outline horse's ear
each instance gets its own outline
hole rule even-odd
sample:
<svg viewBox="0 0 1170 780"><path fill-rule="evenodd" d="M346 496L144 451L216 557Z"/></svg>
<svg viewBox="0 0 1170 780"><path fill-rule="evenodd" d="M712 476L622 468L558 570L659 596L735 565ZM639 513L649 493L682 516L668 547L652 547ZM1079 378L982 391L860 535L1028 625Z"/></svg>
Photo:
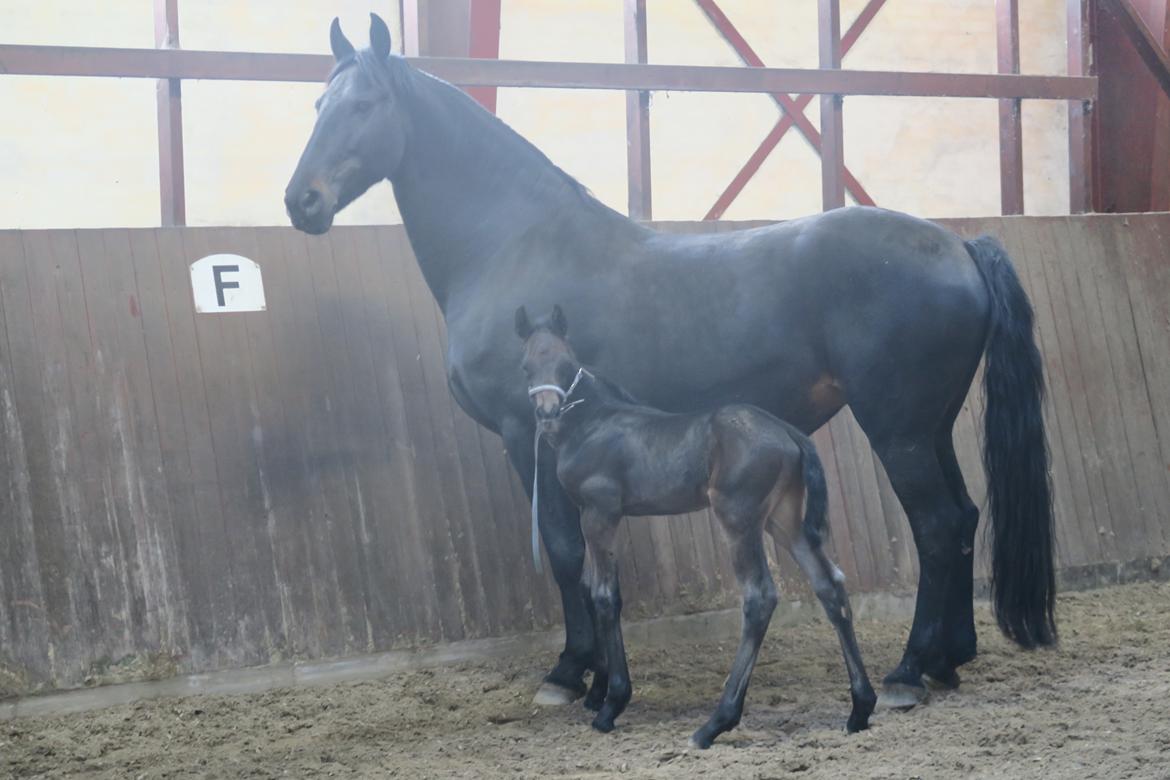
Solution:
<svg viewBox="0 0 1170 780"><path fill-rule="evenodd" d="M391 34L388 27L383 19L375 13L370 13L371 23L369 36L370 40L370 49L380 58L385 59L389 57L391 52Z"/></svg>
<svg viewBox="0 0 1170 780"><path fill-rule="evenodd" d="M346 37L342 31L340 25L339 18L335 17L331 23L330 32L330 41L332 52L336 62L353 55L355 51L353 46Z"/></svg>
<svg viewBox="0 0 1170 780"><path fill-rule="evenodd" d="M515 311L515 330L518 336L523 340L527 340L532 333L533 329L531 324L525 307L522 305Z"/></svg>
<svg viewBox="0 0 1170 780"><path fill-rule="evenodd" d="M563 339L567 334L567 320L559 304L554 305L550 319L550 328L558 337Z"/></svg>

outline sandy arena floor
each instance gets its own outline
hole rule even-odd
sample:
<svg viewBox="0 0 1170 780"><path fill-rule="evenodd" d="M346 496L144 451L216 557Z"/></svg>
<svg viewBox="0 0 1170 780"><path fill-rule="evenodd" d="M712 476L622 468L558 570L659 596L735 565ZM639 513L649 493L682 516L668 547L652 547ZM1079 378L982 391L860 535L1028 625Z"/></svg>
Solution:
<svg viewBox="0 0 1170 780"><path fill-rule="evenodd" d="M845 674L832 631L826 622L771 631L749 695L744 722L707 752L688 750L687 737L705 718L717 697L735 645L731 636L665 650L630 647L635 699L612 735L595 734L582 707L536 710L528 702L549 657L542 654L485 664L413 672L379 681L245 695L158 700L83 714L0 723L0 776L145 778L330 777L570 777L867 778L1170 778L1170 585L1143 584L1068 595L1059 600L1063 647L1053 652L1022 653L1008 646L981 612L981 658L964 669L960 692L935 695L928 704L907 713L879 713L870 732L848 737L842 730L849 706ZM878 678L895 664L908 628L902 623L862 621L857 629L873 678Z"/></svg>

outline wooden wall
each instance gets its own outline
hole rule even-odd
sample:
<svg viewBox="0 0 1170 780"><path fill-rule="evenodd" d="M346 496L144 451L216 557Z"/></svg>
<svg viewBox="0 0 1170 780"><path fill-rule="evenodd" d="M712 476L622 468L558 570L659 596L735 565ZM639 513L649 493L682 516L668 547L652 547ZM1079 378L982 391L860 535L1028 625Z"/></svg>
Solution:
<svg viewBox="0 0 1170 780"><path fill-rule="evenodd" d="M476 427L452 402L445 384L442 323L400 228L337 228L321 239L280 228L0 232L0 693L153 674L214 669L510 633L559 625L560 607L550 576L537 577L528 558L526 500L496 437ZM948 224L964 233L993 232L1007 243L1036 305L1051 391L1047 403L1062 567L1143 559L1170 551L1170 215L965 220ZM834 551L854 590L907 589L916 581L915 557L904 518L860 431L845 412L815 436L830 475ZM677 522L633 521L623 531L624 579L629 615L648 615L730 605L736 597L723 540L704 515ZM261 314L196 315L186 266L214 251L244 254L262 265L269 308ZM974 495L982 496L979 398L974 392L958 423L960 459ZM732 225L673 225L674 230L733 229Z"/></svg>

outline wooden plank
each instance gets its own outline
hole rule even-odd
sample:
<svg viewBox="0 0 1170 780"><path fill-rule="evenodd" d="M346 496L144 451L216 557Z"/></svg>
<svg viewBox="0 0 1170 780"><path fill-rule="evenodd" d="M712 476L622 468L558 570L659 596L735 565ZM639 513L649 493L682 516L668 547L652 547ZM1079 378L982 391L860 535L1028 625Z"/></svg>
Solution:
<svg viewBox="0 0 1170 780"><path fill-rule="evenodd" d="M648 91L627 91L626 96L628 211L630 218L638 220L652 220L652 182L651 175L649 113L650 95ZM625 62L643 64L648 62L646 0L624 0L624 22Z"/></svg>
<svg viewBox="0 0 1170 780"><path fill-rule="evenodd" d="M102 631L124 597L123 582L119 574L120 548L103 501L85 503L91 494L104 495L104 485L83 497L75 478L86 473L86 464L81 460L70 383L68 349L55 279L63 273L76 273L76 246L71 233L64 231L24 232L24 244L31 325L30 342L35 345L37 358L30 368L39 379L37 390L43 396L41 436L36 440L26 439L26 446L41 450L33 467L36 473L34 508L38 553L45 576L46 609L53 622L49 649L53 675L70 676L89 650L110 650L110 635Z"/></svg>
<svg viewBox="0 0 1170 780"><path fill-rule="evenodd" d="M1162 479L1151 483L1160 485L1164 495L1170 492L1170 364L1164 353L1170 341L1170 245L1170 221L1163 215L1131 215L1124 218L1129 227L1121 231L1120 252L1118 256L1128 288L1133 326L1137 334L1138 352L1148 402L1152 410L1152 429L1157 440L1158 451L1147 456L1157 467ZM1157 553L1170 552L1170 542L1162 525L1163 547Z"/></svg>
<svg viewBox="0 0 1170 780"><path fill-rule="evenodd" d="M420 280L410 278L421 275L416 266L397 263L386 263L386 288L390 293L388 303L394 326L397 374L407 411L407 427L415 461L420 514L417 520L426 557L432 564L429 591L435 595L441 637L450 640L464 636L463 611L463 596L459 588L458 566L449 525L446 491L436 466L438 460L430 415L430 393L422 367L422 346L417 330L415 306L434 306L428 296L415 305L413 289L419 289ZM404 231L392 238L398 246L383 249L403 258L410 256ZM437 392L447 392L443 386Z"/></svg>
<svg viewBox="0 0 1170 780"><path fill-rule="evenodd" d="M1101 548L1083 464L1079 439L1070 417L1069 389L1057 336L1048 286L1044 276L1044 265L1067 262L1064 257L1056 255L1052 231L1061 224L1053 221L1030 223L1005 220L1001 228L1005 242L1009 242L1012 258L1032 301L1035 319L1037 344L1044 359L1046 388L1045 419L1051 462L1054 510L1057 526L1056 546L1059 562L1080 564L1101 560Z"/></svg>
<svg viewBox="0 0 1170 780"><path fill-rule="evenodd" d="M1102 525L1116 551L1110 556L1113 561L1131 559L1137 547L1133 541L1122 536L1125 520L1136 511L1136 498L1132 495L1131 481L1126 471L1129 463L1121 464L1123 456L1128 462L1128 454L1118 416L1120 411L1116 401L1117 392L1102 330L1104 326L1095 291L1096 280L1090 268L1087 278L1083 278L1082 248L1070 240L1070 217L1054 235L1054 243L1065 256L1061 271L1070 308L1072 328L1076 338L1077 357L1081 367L1081 379L1094 446L1087 454L1099 471L1104 486L1108 523Z"/></svg>
<svg viewBox="0 0 1170 780"><path fill-rule="evenodd" d="M820 102L822 190L822 206L824 210L845 206L842 100L841 94L823 93ZM837 70L841 69L840 23L840 0L818 0L818 37L819 65L821 69Z"/></svg>
<svg viewBox="0 0 1170 780"><path fill-rule="evenodd" d="M248 437L237 440L251 471L250 488L258 493L259 505L253 504L252 530L263 570L256 573L272 586L266 589L269 653L295 657L319 642L320 603L315 597L311 572L312 559L307 524L321 521L320 506L305 494L309 482L305 465L304 416L290 416L285 397L294 390L280 369L286 355L279 350L273 333L278 316L286 318L289 313L273 311L278 300L287 307L287 266L280 238L276 231L230 228L215 231L217 241L261 265L266 296L266 311L225 316L228 322L242 326L246 337L235 344L247 366L250 388Z"/></svg>
<svg viewBox="0 0 1170 780"><path fill-rule="evenodd" d="M303 421L297 438L304 449L304 510L306 514L305 538L311 567L316 573L312 596L318 616L310 641L328 653L339 653L351 642L358 617L353 614L353 605L357 597L351 573L341 571L343 559L335 548L334 538L339 524L348 523L351 509L344 479L338 477L338 462L341 457L340 433L332 413L333 401L332 376L327 364L312 279L314 258L310 256L308 238L293 230L280 230L277 236L282 254L283 273L273 279L271 310L274 316L274 337L288 378L283 391L289 414ZM419 619L419 629L429 637L428 621Z"/></svg>
<svg viewBox="0 0 1170 780"><path fill-rule="evenodd" d="M82 450L90 478L105 486L107 515L119 547L118 571L112 574L123 579L123 603L109 605L125 622L125 644L119 651L153 653L185 645L186 619L181 590L171 577L178 567L173 550L168 501L154 426L154 403L140 331L136 328L137 292L127 231L77 231L76 242L79 265L75 273L62 274L58 292L66 308L82 313L72 327L81 350L80 359L71 360L71 374L78 391L78 423L84 425L86 400L94 406L89 412L96 415L81 432Z"/></svg>
<svg viewBox="0 0 1170 780"><path fill-rule="evenodd" d="M346 646L365 647L368 641L368 608L364 573L359 565L360 554L354 530L358 525L356 501L352 489L355 472L355 440L360 422L351 416L353 378L342 316L344 303L340 294L332 236L307 238L309 289L305 290L303 300L315 308L320 348L317 370L326 373L316 411L334 434L329 440L329 449L318 450L313 462L319 478L330 485L333 510L328 516L327 530L335 566L341 567L337 575L341 603L345 611Z"/></svg>
<svg viewBox="0 0 1170 780"><path fill-rule="evenodd" d="M1061 421L1068 423L1062 429L1065 446L1064 452L1072 475L1081 474L1088 504L1078 506L1080 517L1092 517L1092 532L1096 534L1099 554L1107 560L1116 560L1116 548L1111 535L1111 519L1109 503L1097 451L1097 441L1089 411L1089 400L1085 392L1084 368L1078 341L1079 332L1073 328L1073 318L1080 315L1069 298L1065 277L1067 247L1058 243L1056 236L1063 224L1062 219L1049 222L1047 233L1037 232L1031 240L1045 247L1038 255L1042 262L1042 274L1053 317L1053 327L1044 335L1046 349L1057 351L1062 365L1063 395L1072 414Z"/></svg>
<svg viewBox="0 0 1170 780"><path fill-rule="evenodd" d="M367 607L375 647L387 642L379 623L400 623L398 601L419 588L418 584L400 578L396 572L387 580L387 564L394 559L394 531L379 520L396 512L399 501L392 490L391 479L399 485L408 477L401 453L393 440L380 390L379 376L383 361L392 360L393 352L384 348L393 337L389 329L373 331L374 320L362 302L373 294L382 276L374 265L362 270L361 263L365 256L378 263L378 238L368 229L351 229L334 236L332 242L338 286L338 311L342 321L352 377L347 436L353 448L351 499L358 498L353 514L365 576ZM463 489L453 483L452 490L461 494ZM384 317L378 323L385 326Z"/></svg>
<svg viewBox="0 0 1170 780"><path fill-rule="evenodd" d="M146 371L154 414L154 433L157 439L159 477L166 499L170 521L175 596L181 600L183 626L174 628L184 639L178 647L197 648L200 653L214 641L210 612L211 598L200 528L204 520L191 477L191 462L170 321L159 255L157 231L136 230L128 232L129 254L125 261L132 271L137 292L133 302L126 302L136 310L142 341L141 369ZM136 384L136 391L146 395L147 389Z"/></svg>
<svg viewBox="0 0 1170 780"><path fill-rule="evenodd" d="M1092 212L1098 206L1094 144L1094 127L1093 106L1089 99L1070 100L1068 106L1070 213ZM1067 71L1070 76L1095 77L1095 68L1092 49L1093 37L1093 0L1066 0L1066 14L1068 61Z"/></svg>
<svg viewBox="0 0 1170 780"><path fill-rule="evenodd" d="M162 230L157 233L158 257L178 393L189 463L183 464L180 457L171 462L172 467L188 467L168 477L168 484L176 485L187 479L192 487L198 522L194 548L181 550L182 555L197 555L206 578L206 602L191 604L192 636L208 636L206 643L192 646L192 662L203 667L231 665L230 650L239 643L235 581L224 520L223 499L211 435L211 417L196 329L188 266L192 260L184 247L184 230Z"/></svg>
<svg viewBox="0 0 1170 780"><path fill-rule="evenodd" d="M1049 222L1026 229L1022 224L1004 224L1004 237L1012 243L1013 260L1032 301L1036 326L1036 341L1044 361L1046 394L1044 402L1045 430L1049 445L1053 492L1053 509L1057 525L1056 546L1058 566L1068 561L1084 562L1099 559L1100 542L1085 479L1079 441L1070 420L1062 419L1060 410L1070 408L1063 358L1057 341L1047 283L1044 276L1043 265L1066 260L1057 256L1050 235L1054 223ZM1070 503L1069 498L1077 489L1071 485L1071 474L1078 474L1081 504Z"/></svg>
<svg viewBox="0 0 1170 780"><path fill-rule="evenodd" d="M6 541L0 547L0 644L10 663L17 664L35 683L46 682L50 673L46 650L53 628L48 610L41 559L38 554L33 495L33 469L37 464L27 451L26 438L28 428L40 420L29 420L30 407L40 407L40 394L29 395L30 379L35 376L30 360L36 359L35 345L21 338L29 335L27 314L29 307L22 233L14 231L0 231L0 398L0 470L0 537ZM15 320L10 331L9 319Z"/></svg>
<svg viewBox="0 0 1170 780"><path fill-rule="evenodd" d="M511 591L509 580L524 582L531 567L526 566L513 577L500 577L497 573L508 570L509 554L524 548L516 547L503 551L500 545L500 528L508 525L511 504L489 482L476 423L459 407L451 393L447 392L446 414L465 490L467 511L466 526L476 587L481 591L481 630L490 633L508 627L512 630L521 625L531 625L524 593ZM432 310L441 355L447 355L445 323L436 305ZM507 489L506 483L498 487Z"/></svg>
<svg viewBox="0 0 1170 780"><path fill-rule="evenodd" d="M1119 421L1128 453L1131 490L1137 501L1137 512L1123 519L1129 528L1126 534L1140 540L1147 556L1150 550L1164 549L1166 545L1165 519L1170 517L1170 499L1165 490L1165 471L1160 462L1160 449L1147 385L1121 253L1125 247L1122 235L1133 230L1112 220L1106 222L1082 219L1074 221L1073 242L1097 250L1082 259L1096 270L1096 291L1105 326L1104 333L1117 394Z"/></svg>
<svg viewBox="0 0 1170 780"><path fill-rule="evenodd" d="M252 445L255 396L248 351L247 315L195 313L194 328L209 413L210 442L221 495L225 547L222 553L228 558L234 596L237 642L234 647L236 663L262 663L270 660L266 649L282 644L279 604L275 594L271 553L265 537L266 512ZM220 252L239 253L226 231L200 229L183 231L183 245L187 265L199 258Z"/></svg>

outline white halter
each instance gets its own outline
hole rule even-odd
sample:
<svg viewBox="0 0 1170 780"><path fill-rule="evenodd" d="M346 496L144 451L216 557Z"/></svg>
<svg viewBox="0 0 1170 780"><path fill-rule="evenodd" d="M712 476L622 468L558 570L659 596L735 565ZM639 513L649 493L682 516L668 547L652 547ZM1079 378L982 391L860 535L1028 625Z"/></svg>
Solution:
<svg viewBox="0 0 1170 780"><path fill-rule="evenodd" d="M539 448L541 433L538 426L535 433L534 444L534 473L532 494L531 533L531 542L534 567L538 574L544 573L540 552L539 521L538 507L539 503L539 493L538 489L539 475ZM546 384L530 387L527 394L530 398L543 391L550 391L555 393L559 396L562 404L557 416L562 415L570 409L582 403L585 399L579 399L567 404L563 404L574 392L583 376L588 376L592 378L592 374L581 366L567 391L555 384Z"/></svg>

